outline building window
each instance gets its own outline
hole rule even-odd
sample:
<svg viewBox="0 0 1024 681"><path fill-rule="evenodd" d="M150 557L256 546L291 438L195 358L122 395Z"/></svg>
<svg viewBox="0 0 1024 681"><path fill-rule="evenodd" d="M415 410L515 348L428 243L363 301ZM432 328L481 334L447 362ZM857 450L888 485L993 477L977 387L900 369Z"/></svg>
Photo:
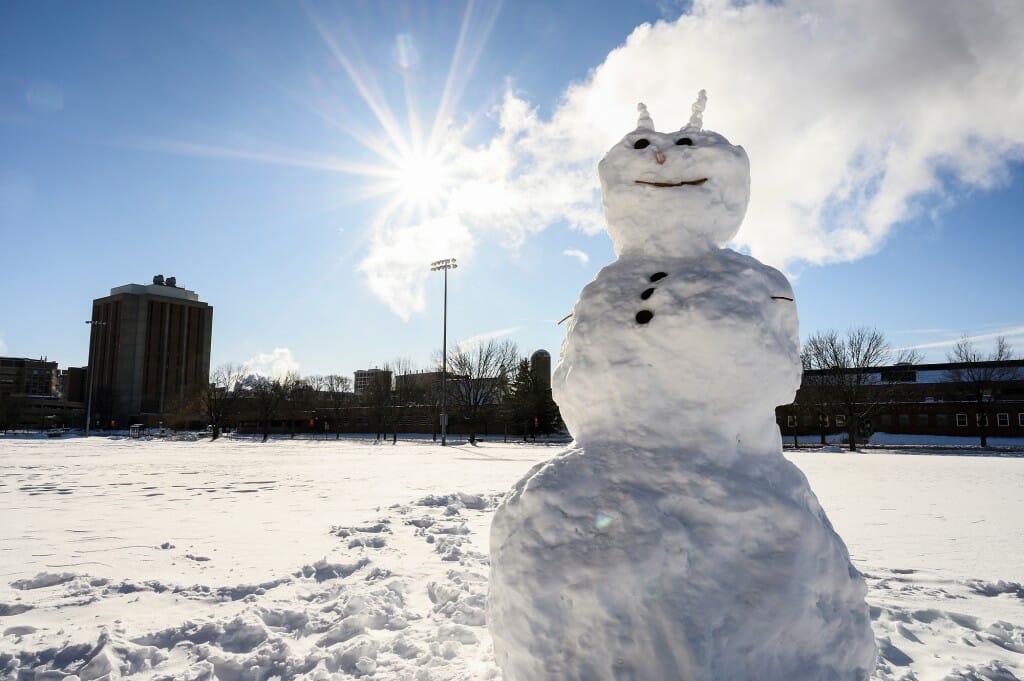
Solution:
<svg viewBox="0 0 1024 681"><path fill-rule="evenodd" d="M929 418L927 414L918 414L916 418L916 425L919 427L927 427L929 424Z"/></svg>
<svg viewBox="0 0 1024 681"><path fill-rule="evenodd" d="M910 419L909 415L905 414L898 414L898 421L900 427L906 427L910 425Z"/></svg>
<svg viewBox="0 0 1024 681"><path fill-rule="evenodd" d="M1009 413L998 413L997 416L997 425L1000 427L1009 427Z"/></svg>
<svg viewBox="0 0 1024 681"><path fill-rule="evenodd" d="M897 366L897 367L884 369L879 373L883 382L894 383L916 382L916 371Z"/></svg>
<svg viewBox="0 0 1024 681"><path fill-rule="evenodd" d="M1018 413L1018 425L1022 427L1024 427L1024 412L1020 412L1022 413Z"/></svg>
<svg viewBox="0 0 1024 681"><path fill-rule="evenodd" d="M892 418L890 414L882 414L880 418L880 422L882 427L887 427L892 425Z"/></svg>
<svg viewBox="0 0 1024 681"><path fill-rule="evenodd" d="M792 428L797 428L797 415L787 415L787 427Z"/></svg>
<svg viewBox="0 0 1024 681"><path fill-rule="evenodd" d="M837 428L844 428L846 425L846 419L845 415L837 414L835 417L835 424Z"/></svg>
<svg viewBox="0 0 1024 681"><path fill-rule="evenodd" d="M829 417L826 415L819 415L818 419L819 423L819 427L824 428L828 428L829 424Z"/></svg>
<svg viewBox="0 0 1024 681"><path fill-rule="evenodd" d="M967 413L956 413L956 427L967 427L968 423Z"/></svg>
<svg viewBox="0 0 1024 681"><path fill-rule="evenodd" d="M946 414L936 414L936 426L942 428L946 428L948 425L948 418Z"/></svg>
<svg viewBox="0 0 1024 681"><path fill-rule="evenodd" d="M976 425L980 427L989 425L989 420L987 414L976 414Z"/></svg>

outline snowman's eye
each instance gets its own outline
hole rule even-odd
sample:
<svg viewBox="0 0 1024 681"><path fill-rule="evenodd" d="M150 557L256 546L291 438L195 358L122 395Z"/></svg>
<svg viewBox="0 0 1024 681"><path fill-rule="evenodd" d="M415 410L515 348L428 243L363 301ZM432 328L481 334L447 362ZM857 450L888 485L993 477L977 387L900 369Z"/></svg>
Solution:
<svg viewBox="0 0 1024 681"><path fill-rule="evenodd" d="M694 141L688 137L683 137L675 141L675 145L692 146Z"/></svg>
<svg viewBox="0 0 1024 681"><path fill-rule="evenodd" d="M642 138L635 141L633 145L633 149L643 149L650 145L650 141L644 138Z"/></svg>

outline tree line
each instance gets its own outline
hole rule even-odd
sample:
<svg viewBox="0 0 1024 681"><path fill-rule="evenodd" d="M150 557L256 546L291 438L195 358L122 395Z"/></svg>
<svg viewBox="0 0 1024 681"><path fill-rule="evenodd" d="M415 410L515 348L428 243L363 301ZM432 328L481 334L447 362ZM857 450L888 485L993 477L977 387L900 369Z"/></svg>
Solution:
<svg viewBox="0 0 1024 681"><path fill-rule="evenodd" d="M365 414L378 439L397 439L403 418L412 410L429 415L434 439L438 436L443 405L474 441L481 434L488 435L499 423L511 432L524 437L553 433L561 427L558 411L550 396L549 377L539 377L527 358L521 357L516 344L508 340L488 340L467 348L456 347L449 353L443 382L440 357L428 371L416 371L409 360L401 358L386 362L369 375L369 380L356 395L351 377L334 374L303 376L293 372L277 377L250 373L243 365L225 364L213 370L208 383L186 398L179 407L179 414L203 417L214 439L244 416L254 420L265 442L270 436L274 423L284 422L293 437L310 422L339 438L347 418L355 408Z"/></svg>

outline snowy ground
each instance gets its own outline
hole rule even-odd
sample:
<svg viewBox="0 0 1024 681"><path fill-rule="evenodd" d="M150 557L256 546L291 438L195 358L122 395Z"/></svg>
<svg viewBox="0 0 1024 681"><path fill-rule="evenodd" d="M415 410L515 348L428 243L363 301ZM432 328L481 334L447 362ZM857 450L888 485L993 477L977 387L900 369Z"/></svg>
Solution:
<svg viewBox="0 0 1024 681"><path fill-rule="evenodd" d="M70 673L87 680L101 677L243 679L284 678L499 679L482 613L487 574L487 531L496 500L534 463L557 454L559 447L492 444L443 448L424 442L401 442L396 446L354 441L175 442L81 439L0 441L0 678L59 679ZM804 471L868 581L876 634L882 654L874 679L1010 681L1024 677L1024 459L808 452L787 454Z"/></svg>

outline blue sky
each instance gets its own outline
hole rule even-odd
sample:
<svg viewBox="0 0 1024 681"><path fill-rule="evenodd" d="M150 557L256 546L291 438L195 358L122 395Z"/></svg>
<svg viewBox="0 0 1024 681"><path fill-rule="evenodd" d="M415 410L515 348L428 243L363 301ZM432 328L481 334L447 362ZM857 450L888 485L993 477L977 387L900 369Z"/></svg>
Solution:
<svg viewBox="0 0 1024 681"><path fill-rule="evenodd" d="M1018 45L1024 9L992 3L903 3L860 10L841 3L744 3L704 0L693 4L602 2L172 3L4 3L0 18L0 353L49 357L64 366L86 363L90 301L117 286L172 275L215 307L213 363L250 361L254 367L296 366L301 373L344 373L404 357L425 368L441 343L441 278L427 267L438 256L460 258L449 280L449 341L488 336L512 338L526 355L542 346L557 355L565 327L554 323L570 311L580 288L614 257L601 222L595 164L607 148L635 125L635 102L646 101L660 130L685 124L697 88L710 93L705 125L747 148L752 163L752 202L736 245L793 275L803 331L876 325L898 346L921 346L927 360L942 361L949 343L966 332L985 346L1001 332L1024 351L1024 315L1020 304L1024 162L1024 60Z"/></svg>

